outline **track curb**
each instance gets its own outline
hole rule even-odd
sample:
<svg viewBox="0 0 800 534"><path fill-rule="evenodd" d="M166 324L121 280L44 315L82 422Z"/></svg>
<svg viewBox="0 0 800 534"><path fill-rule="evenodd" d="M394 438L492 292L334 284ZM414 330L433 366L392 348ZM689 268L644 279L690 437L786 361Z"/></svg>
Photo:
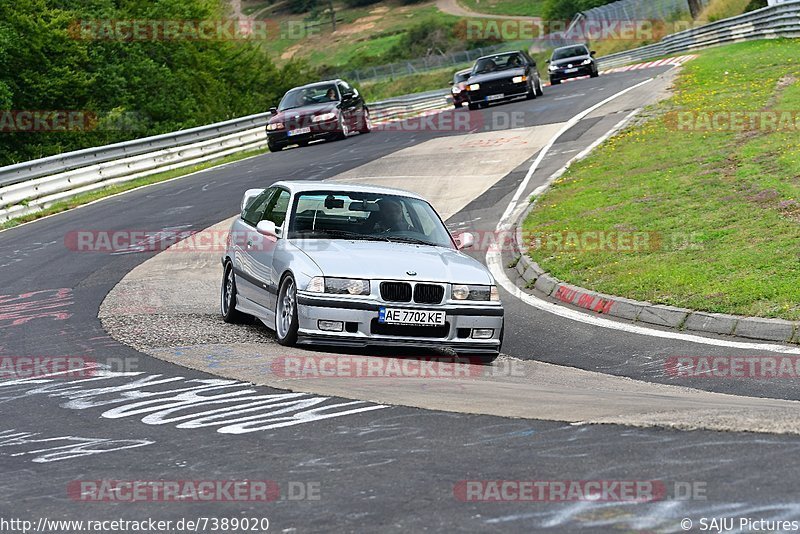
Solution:
<svg viewBox="0 0 800 534"><path fill-rule="evenodd" d="M689 331L715 335L732 336L765 341L800 344L800 323L779 319L752 317L706 312L640 301L602 293L576 286L555 278L529 257L527 244L523 238L522 223L536 206L540 197L548 190L550 185L565 173L572 164L586 157L601 143L597 143L571 160L547 179L545 187L534 192L531 204L514 223L512 244L518 277L516 284L527 291L548 297L561 304L595 315L605 315L636 323L641 323L683 331ZM605 138L614 135L626 126L637 113L634 112L614 128Z"/></svg>

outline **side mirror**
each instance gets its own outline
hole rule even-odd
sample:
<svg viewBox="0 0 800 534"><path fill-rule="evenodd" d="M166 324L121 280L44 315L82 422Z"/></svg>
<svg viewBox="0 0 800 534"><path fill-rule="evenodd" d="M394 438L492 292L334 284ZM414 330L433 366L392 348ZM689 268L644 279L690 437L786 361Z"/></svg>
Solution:
<svg viewBox="0 0 800 534"><path fill-rule="evenodd" d="M552 60L548 59L545 61L547 64L551 63L551 61Z"/></svg>
<svg viewBox="0 0 800 534"><path fill-rule="evenodd" d="M454 84L454 81L450 81L449 84L451 86L455 85Z"/></svg>
<svg viewBox="0 0 800 534"><path fill-rule="evenodd" d="M591 50L590 54L593 58L596 54L596 51L592 51Z"/></svg>
<svg viewBox="0 0 800 534"><path fill-rule="evenodd" d="M272 115L276 115L278 112L277 108L275 107L271 107L269 110L269 111Z"/></svg>
<svg viewBox="0 0 800 534"><path fill-rule="evenodd" d="M252 199L263 193L265 189L248 189L245 193L242 199L240 211L244 211L244 210Z"/></svg>
<svg viewBox="0 0 800 534"><path fill-rule="evenodd" d="M262 220L257 224L256 231L260 234L267 236L273 237L277 237L278 234L275 223L272 221L266 220Z"/></svg>
<svg viewBox="0 0 800 534"><path fill-rule="evenodd" d="M473 247L475 242L475 238L473 234L468 232L465 232L456 237L456 241L458 250L466 249Z"/></svg>

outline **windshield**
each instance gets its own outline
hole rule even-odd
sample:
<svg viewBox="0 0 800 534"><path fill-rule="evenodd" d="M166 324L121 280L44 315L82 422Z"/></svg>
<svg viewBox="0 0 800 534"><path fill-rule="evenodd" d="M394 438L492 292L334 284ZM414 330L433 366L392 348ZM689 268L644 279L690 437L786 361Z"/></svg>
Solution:
<svg viewBox="0 0 800 534"><path fill-rule="evenodd" d="M335 84L324 84L310 87L292 89L287 93L281 101L278 107L279 111L305 106L329 102L336 102L340 100Z"/></svg>
<svg viewBox="0 0 800 534"><path fill-rule="evenodd" d="M401 196L354 192L315 191L297 194L288 231L288 238L352 239L374 241L393 241L454 248L451 237L438 215L428 203L422 200Z"/></svg>
<svg viewBox="0 0 800 534"><path fill-rule="evenodd" d="M482 58L477 61L473 71L474 74L482 74L510 69L519 68L525 64L520 54L516 53L513 53Z"/></svg>
<svg viewBox="0 0 800 534"><path fill-rule="evenodd" d="M569 47L555 50L553 53L552 60L557 60L581 56L589 55L588 49L584 46L572 46L574 47Z"/></svg>

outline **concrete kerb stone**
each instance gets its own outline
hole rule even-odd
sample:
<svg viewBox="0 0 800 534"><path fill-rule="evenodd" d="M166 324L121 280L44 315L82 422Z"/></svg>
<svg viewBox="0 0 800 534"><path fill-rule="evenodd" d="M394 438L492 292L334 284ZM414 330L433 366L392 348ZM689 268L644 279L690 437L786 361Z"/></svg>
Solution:
<svg viewBox="0 0 800 534"><path fill-rule="evenodd" d="M709 332L724 335L733 335L734 331L739 320L739 317L732 315L701 312L693 312L687 319L684 326L686 330L702 332Z"/></svg>
<svg viewBox="0 0 800 534"><path fill-rule="evenodd" d="M735 329L735 335L748 338L784 342L788 342L793 339L795 326L792 322L778 319L756 318L748 318L740 318Z"/></svg>

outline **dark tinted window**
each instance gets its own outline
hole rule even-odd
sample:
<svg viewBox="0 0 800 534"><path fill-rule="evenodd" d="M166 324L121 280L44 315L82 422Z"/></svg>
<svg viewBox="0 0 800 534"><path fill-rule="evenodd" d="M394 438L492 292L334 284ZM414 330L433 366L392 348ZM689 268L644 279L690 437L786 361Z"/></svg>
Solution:
<svg viewBox="0 0 800 534"><path fill-rule="evenodd" d="M250 201L248 205L244 209L242 217L244 221L254 226L262 220L263 215L270 200L276 189L274 188L270 188Z"/></svg>
<svg viewBox="0 0 800 534"><path fill-rule="evenodd" d="M511 53L482 58L477 61L473 71L476 74L483 74L498 71L523 67L526 63L524 57L518 53Z"/></svg>
<svg viewBox="0 0 800 534"><path fill-rule="evenodd" d="M553 60L557 60L569 58L578 56L589 55L588 49L584 46L575 46L554 50L552 58Z"/></svg>
<svg viewBox="0 0 800 534"><path fill-rule="evenodd" d="M288 191L280 189L278 193L269 200L266 210L261 220L268 220L275 223L276 227L280 227L283 223L285 219L289 204L290 194Z"/></svg>

